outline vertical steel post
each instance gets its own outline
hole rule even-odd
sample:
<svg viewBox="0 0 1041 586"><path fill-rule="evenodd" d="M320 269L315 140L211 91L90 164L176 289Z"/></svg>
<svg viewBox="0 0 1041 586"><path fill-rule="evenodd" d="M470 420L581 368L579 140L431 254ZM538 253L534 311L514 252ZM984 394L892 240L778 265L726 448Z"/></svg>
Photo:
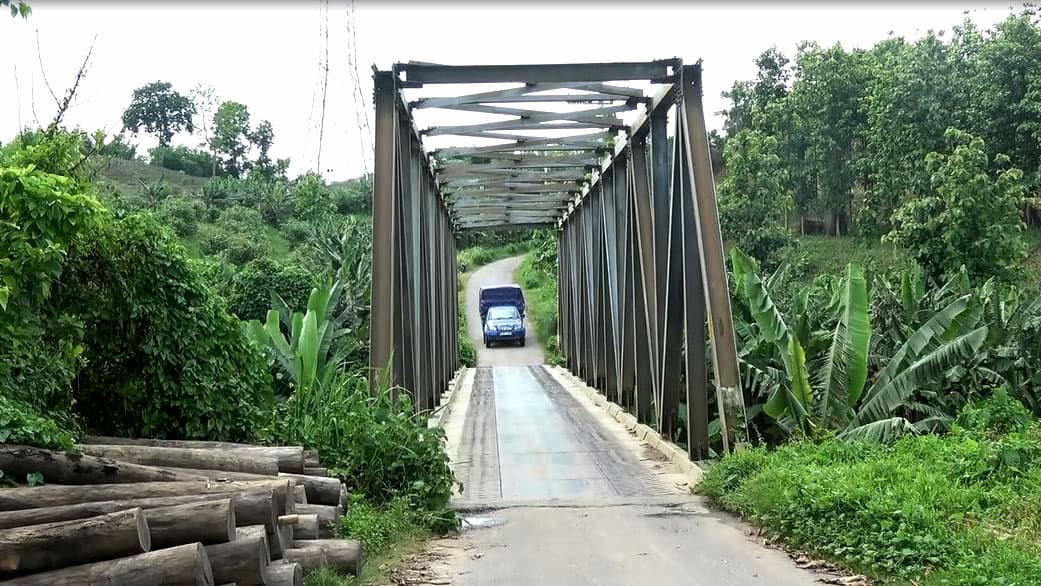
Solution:
<svg viewBox="0 0 1041 586"><path fill-rule="evenodd" d="M709 315L709 334L712 341L712 349L724 452L728 452L738 441L744 441L745 425L745 407L740 385L740 377L729 295L728 278L725 265L708 141L702 102L702 82L700 64L682 67L682 126L676 140L686 140L688 177L693 186L694 208L700 243L701 268L706 292L706 303Z"/></svg>
<svg viewBox="0 0 1041 586"><path fill-rule="evenodd" d="M374 76L375 128L375 163L373 193L371 306L370 313L370 384L374 389L382 377L391 375L387 371L393 355L394 307L395 303L392 294L394 290L395 224L395 158L397 131L397 90L394 74L390 72L376 72ZM398 381L391 379L390 383L395 385Z"/></svg>

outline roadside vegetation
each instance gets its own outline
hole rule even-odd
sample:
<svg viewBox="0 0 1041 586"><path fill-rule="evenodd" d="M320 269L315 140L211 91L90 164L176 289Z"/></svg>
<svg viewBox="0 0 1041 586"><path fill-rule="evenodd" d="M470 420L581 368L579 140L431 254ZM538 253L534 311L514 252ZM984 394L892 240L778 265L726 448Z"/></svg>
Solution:
<svg viewBox="0 0 1041 586"><path fill-rule="evenodd" d="M339 527L344 536L360 539L376 559L390 563L429 536L455 529L457 522L447 503L455 480L449 467L441 430L428 428L425 414L414 414L406 389L395 401L386 385L370 393L367 368L369 321L371 177L331 185L313 172L289 178L286 162L266 158L274 133L268 123L249 124L246 108L220 106L205 119L213 135L202 149L160 147L142 161L125 137L108 137L54 124L22 132L0 147L0 335L8 342L0 347L0 442L69 449L82 434L294 444L317 450L329 473L339 477L351 492L352 508ZM150 105L128 129L168 139L167 132L194 134L202 127L197 101L173 99L169 84L149 84ZM0 483L40 483L48 479L2 477Z"/></svg>
<svg viewBox="0 0 1041 586"><path fill-rule="evenodd" d="M557 328L558 318L557 273L557 241L555 232L544 230L533 234L531 238L531 250L525 257L516 272L516 280L524 291L527 317L534 329L544 353L546 364L563 364L563 358L560 352Z"/></svg>
<svg viewBox="0 0 1041 586"><path fill-rule="evenodd" d="M1038 458L1041 453L1041 294L1037 288L1039 134L1032 132L1039 96L1025 80L1041 62L1041 33L1033 12L1012 15L993 30L979 31L968 21L948 35L933 32L915 43L892 37L862 51L804 43L792 61L773 48L760 55L756 79L734 83L724 136L715 137L725 170L718 188L721 223L729 245L733 309L748 410L750 448L724 458L710 468L700 489L721 506L754 521L771 538L888 583L945 584L1032 584L1041 579Z"/></svg>

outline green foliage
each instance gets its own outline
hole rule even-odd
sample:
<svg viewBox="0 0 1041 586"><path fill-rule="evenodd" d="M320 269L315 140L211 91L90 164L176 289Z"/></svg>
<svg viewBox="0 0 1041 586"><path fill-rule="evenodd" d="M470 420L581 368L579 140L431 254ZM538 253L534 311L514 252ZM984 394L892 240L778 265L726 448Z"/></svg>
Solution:
<svg viewBox="0 0 1041 586"><path fill-rule="evenodd" d="M197 232L198 224L207 217L205 206L200 199L193 197L179 197L165 198L157 207L157 216L179 236L184 237L192 236Z"/></svg>
<svg viewBox="0 0 1041 586"><path fill-rule="evenodd" d="M8 6L12 17L16 17L20 16L26 20L31 13L31 9L28 3L20 1L4 0L0 0L0 6Z"/></svg>
<svg viewBox="0 0 1041 586"><path fill-rule="evenodd" d="M949 141L948 154L930 153L926 159L931 179L931 191L926 195L909 201L893 215L895 227L890 237L935 278L951 275L964 265L972 277L994 276L1010 279L1022 272L1019 265L1026 252L1019 209L1023 199L1022 171L1014 168L1001 169L994 178L989 171L989 161L982 139L955 129L949 129L945 135ZM993 161L997 165L1008 163L1008 157L1000 156Z"/></svg>
<svg viewBox="0 0 1041 586"><path fill-rule="evenodd" d="M260 352L242 333L239 322L228 314L168 232L150 217L130 217L107 224L77 239L69 252L61 282L53 302L78 316L84 322L86 342L84 356L90 367L80 370L74 385L78 410L87 425L106 434L153 437L249 439L253 435L260 413L270 401L270 380Z"/></svg>
<svg viewBox="0 0 1041 586"><path fill-rule="evenodd" d="M372 175L367 175L342 183L330 185L337 213L345 215L365 214L371 216L372 206Z"/></svg>
<svg viewBox="0 0 1041 586"><path fill-rule="evenodd" d="M989 329L981 324L983 303L971 295L939 298L940 309L929 309L924 322L904 325L890 354L876 354L872 359L880 366L867 387L869 358L872 342L869 299L863 271L851 264L843 281L825 286L825 311L810 315L810 290L803 290L793 305L794 328L790 328L771 295L769 286L758 277L756 263L736 249L731 249L735 285L739 293L735 305L735 327L740 339L742 367L752 392L766 401L762 409L788 431L834 430L847 440L890 441L904 434L930 430L947 424L952 416L938 400L927 406L928 397L943 396L950 385L972 383L972 367L986 359L982 351ZM820 375L815 389L808 372L819 371Z"/></svg>
<svg viewBox="0 0 1041 586"><path fill-rule="evenodd" d="M244 177L248 172L255 171L261 176L271 178L283 175L288 165L288 161L283 160L272 162L268 155L274 139L274 131L269 121L263 119L255 127L251 127L249 109L243 104L232 101L225 101L217 108L213 119L210 146L217 157L222 173L237 178Z"/></svg>
<svg viewBox="0 0 1041 586"><path fill-rule="evenodd" d="M360 494L373 505L383 505L397 498L406 499L410 506L426 515L428 526L442 531L455 524L455 516L447 507L454 481L444 446L444 431L438 428L428 428L425 415L413 413L412 404L400 389L395 401L389 388L381 387L372 395L366 377L338 373L317 384L299 386L292 396L277 409L271 424L264 431L264 436L271 441L298 443L319 450L326 465L343 480L351 492Z"/></svg>
<svg viewBox="0 0 1041 586"><path fill-rule="evenodd" d="M313 219L331 214L335 208L332 192L326 186L323 179L318 174L311 172L299 177L292 182L290 198L291 197L294 209L294 217L302 219Z"/></svg>
<svg viewBox="0 0 1041 586"><path fill-rule="evenodd" d="M560 351L557 332L558 314L557 279L557 245L555 234L549 231L541 231L534 234L531 240L532 250L525 257L516 272L516 280L524 291L526 306L526 317L534 329L537 337L544 350L546 362L550 364L563 364L563 358Z"/></svg>
<svg viewBox="0 0 1041 586"><path fill-rule="evenodd" d="M996 395L995 401L971 408L962 415L986 429L986 433L904 437L890 446L829 440L819 444L797 442L769 452L762 448L736 452L711 468L699 489L723 506L750 518L769 534L797 547L884 579L928 585L967 584L1028 584L1041 575L1040 516L1041 476L1035 463L1040 451L1041 426L1036 422L1008 426L1006 413L1017 411L1015 403ZM1021 406L1015 418L1023 416Z"/></svg>
<svg viewBox="0 0 1041 586"><path fill-rule="evenodd" d="M247 263L233 275L227 288L226 297L229 311L240 319L248 321L265 319L268 311L272 306L272 296L277 295L290 307L305 307L315 279L313 274L298 265L286 264L266 257L262 257Z"/></svg>
<svg viewBox="0 0 1041 586"><path fill-rule="evenodd" d="M30 167L0 167L0 335L6 342L0 346L0 395L19 400L47 412L67 413L73 403L69 385L81 361L82 324L66 307L52 298L57 281L62 276L69 247L79 234L90 232L101 219L100 205L85 193L82 185L69 178L40 171Z"/></svg>
<svg viewBox="0 0 1041 586"><path fill-rule="evenodd" d="M184 146L159 146L149 150L150 164L174 171L178 171L197 177L211 177L215 169L214 161L211 154L203 150L194 149Z"/></svg>
<svg viewBox="0 0 1041 586"><path fill-rule="evenodd" d="M481 266L503 259L520 255L528 251L531 246L526 242L514 242L507 244L493 247L479 246L474 246L460 250L457 254L457 265L459 273L468 273Z"/></svg>
<svg viewBox="0 0 1041 586"><path fill-rule="evenodd" d="M346 514L340 519L340 535L345 538L357 539L363 543L367 555L378 556L386 552L393 543L418 536L422 532L421 528L427 525L423 517L423 513L414 509L406 498L394 498L381 507L369 503L360 495L352 495Z"/></svg>
<svg viewBox="0 0 1041 586"><path fill-rule="evenodd" d="M728 138L724 153L725 164L728 171L719 188L719 209L721 228L725 237L762 262L771 265L776 255L776 251L787 244L789 240L785 230L780 225L785 210L790 208L791 194L786 188L787 176L780 157L776 153L778 140L755 131L747 130Z"/></svg>
<svg viewBox="0 0 1041 586"><path fill-rule="evenodd" d="M0 394L0 444L14 444L29 445L58 450L71 449L73 442L73 434L61 424L41 414L31 406L11 398L4 394Z"/></svg>
<svg viewBox="0 0 1041 586"><path fill-rule="evenodd" d="M122 115L123 129L131 131L136 134L142 130L156 135L161 147L167 147L175 134L181 131L194 132L193 118L195 107L191 99L172 89L172 85L168 82L156 81L134 90L131 102Z"/></svg>

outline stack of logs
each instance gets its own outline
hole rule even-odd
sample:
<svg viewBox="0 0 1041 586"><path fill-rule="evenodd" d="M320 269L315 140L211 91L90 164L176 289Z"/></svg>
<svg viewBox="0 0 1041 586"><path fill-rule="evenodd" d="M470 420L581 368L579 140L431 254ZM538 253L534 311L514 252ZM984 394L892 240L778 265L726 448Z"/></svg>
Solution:
<svg viewBox="0 0 1041 586"><path fill-rule="evenodd" d="M42 586L82 584L157 585L301 585L306 571L324 567L355 574L362 568L362 546L355 540L336 539L335 524L344 510L346 495L339 479L328 477L318 461L317 453L298 446L269 447L217 442L132 439L88 436L70 452L57 452L24 446L0 445L0 469L7 477L24 478L33 471L43 474L46 485L0 490L0 583Z"/></svg>

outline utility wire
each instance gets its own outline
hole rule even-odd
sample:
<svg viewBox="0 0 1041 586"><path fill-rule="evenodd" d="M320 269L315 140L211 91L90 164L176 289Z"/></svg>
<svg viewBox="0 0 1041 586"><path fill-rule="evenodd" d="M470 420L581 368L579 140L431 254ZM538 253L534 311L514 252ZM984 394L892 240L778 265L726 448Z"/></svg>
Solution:
<svg viewBox="0 0 1041 586"><path fill-rule="evenodd" d="M322 87L321 113L319 130L316 169L319 174L322 174L321 163L322 150L324 135L329 72L329 4L328 0L324 0L324 51L322 67L322 72L323 76Z"/></svg>

